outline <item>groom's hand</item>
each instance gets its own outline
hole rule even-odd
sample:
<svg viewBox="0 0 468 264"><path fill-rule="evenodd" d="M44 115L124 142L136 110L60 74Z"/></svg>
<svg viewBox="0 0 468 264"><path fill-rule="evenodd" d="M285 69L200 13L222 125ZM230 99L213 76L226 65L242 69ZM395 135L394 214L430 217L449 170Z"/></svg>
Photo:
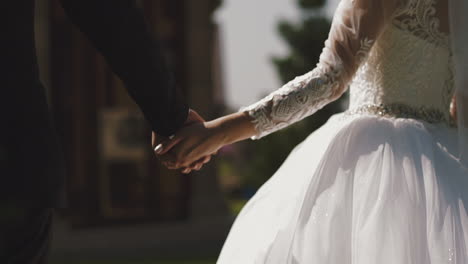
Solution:
<svg viewBox="0 0 468 264"><path fill-rule="evenodd" d="M186 120L184 124L184 127L186 127L196 123L202 123L206 121L195 111L191 109L190 109ZM172 136L168 138L159 135L153 131L152 134L152 147L156 154L160 154L158 152L161 148L161 143L164 142L168 141Z"/></svg>
<svg viewBox="0 0 468 264"><path fill-rule="evenodd" d="M206 121L195 111L191 109L190 109L186 120L184 124L185 127L197 123L201 123ZM159 135L153 131L152 134L152 146L156 153L157 154L158 154L156 148L159 145L163 142L164 142L170 139Z"/></svg>

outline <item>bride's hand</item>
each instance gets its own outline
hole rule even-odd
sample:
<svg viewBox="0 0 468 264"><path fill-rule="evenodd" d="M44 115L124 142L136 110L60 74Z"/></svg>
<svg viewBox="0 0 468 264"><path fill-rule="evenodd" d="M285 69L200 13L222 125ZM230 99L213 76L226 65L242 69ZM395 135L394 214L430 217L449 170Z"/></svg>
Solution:
<svg viewBox="0 0 468 264"><path fill-rule="evenodd" d="M180 130L171 140L163 142L157 153L164 165L171 169L179 169L184 168L183 172L187 173L194 169L200 169L196 167L192 168L194 164L200 164L201 160L214 154L223 146L229 144L251 137L255 134L255 129L250 117L244 113L235 113L209 122L197 123L186 127Z"/></svg>

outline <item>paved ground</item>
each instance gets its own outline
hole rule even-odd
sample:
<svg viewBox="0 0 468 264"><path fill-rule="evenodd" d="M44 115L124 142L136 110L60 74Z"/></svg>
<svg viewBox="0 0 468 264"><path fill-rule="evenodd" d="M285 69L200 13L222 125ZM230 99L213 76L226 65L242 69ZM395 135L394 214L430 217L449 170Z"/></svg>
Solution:
<svg viewBox="0 0 468 264"><path fill-rule="evenodd" d="M153 260L130 260L110 261L106 261L100 260L94 261L90 260L86 261L87 260L81 260L83 261L79 261L73 262L74 261L68 262L58 261L50 263L51 264L61 264L65 263L70 264L214 264L217 262L214 260L185 260L175 261Z"/></svg>
<svg viewBox="0 0 468 264"><path fill-rule="evenodd" d="M51 258L53 264L179 264L183 263L190 264L213 264L219 252L229 229L232 224L232 219L219 219L201 220L194 222L167 224L150 224L134 226L109 227L72 230L63 220L57 218L54 235ZM173 262L162 261L161 259L177 261ZM193 262L188 260L201 260Z"/></svg>

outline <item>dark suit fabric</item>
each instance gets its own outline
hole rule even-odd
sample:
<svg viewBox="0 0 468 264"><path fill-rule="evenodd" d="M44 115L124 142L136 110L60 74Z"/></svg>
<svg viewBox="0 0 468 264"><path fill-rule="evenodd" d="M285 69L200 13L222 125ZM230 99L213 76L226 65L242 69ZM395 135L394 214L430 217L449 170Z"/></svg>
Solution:
<svg viewBox="0 0 468 264"><path fill-rule="evenodd" d="M2 16L0 16L0 195L0 201L11 201L28 204L35 203L45 207L54 207L61 196L65 172L63 158L51 119L44 89L39 79L39 69L36 61L34 33L34 0L16 0L2 2ZM142 110L153 130L162 135L167 136L172 134L180 128L187 117L188 109L174 87L174 81L164 61L157 44L148 32L142 13L136 5L134 0L61 0L62 5L69 18L91 41L104 56L112 70L122 79L129 93Z"/></svg>
<svg viewBox="0 0 468 264"><path fill-rule="evenodd" d="M47 264L52 233L51 229L53 216L53 209L49 208L23 208L13 207L3 204L0 208L0 263L5 264Z"/></svg>

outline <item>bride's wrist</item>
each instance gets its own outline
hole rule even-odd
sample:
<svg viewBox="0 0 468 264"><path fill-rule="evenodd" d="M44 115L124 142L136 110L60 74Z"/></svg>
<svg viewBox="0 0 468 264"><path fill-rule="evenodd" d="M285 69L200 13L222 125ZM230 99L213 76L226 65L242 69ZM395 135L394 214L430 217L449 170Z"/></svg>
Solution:
<svg viewBox="0 0 468 264"><path fill-rule="evenodd" d="M246 113L238 112L219 118L215 120L211 121L209 125L216 127L216 133L219 137L219 141L224 145L232 144L239 141L250 138L256 134L256 131L251 117Z"/></svg>

